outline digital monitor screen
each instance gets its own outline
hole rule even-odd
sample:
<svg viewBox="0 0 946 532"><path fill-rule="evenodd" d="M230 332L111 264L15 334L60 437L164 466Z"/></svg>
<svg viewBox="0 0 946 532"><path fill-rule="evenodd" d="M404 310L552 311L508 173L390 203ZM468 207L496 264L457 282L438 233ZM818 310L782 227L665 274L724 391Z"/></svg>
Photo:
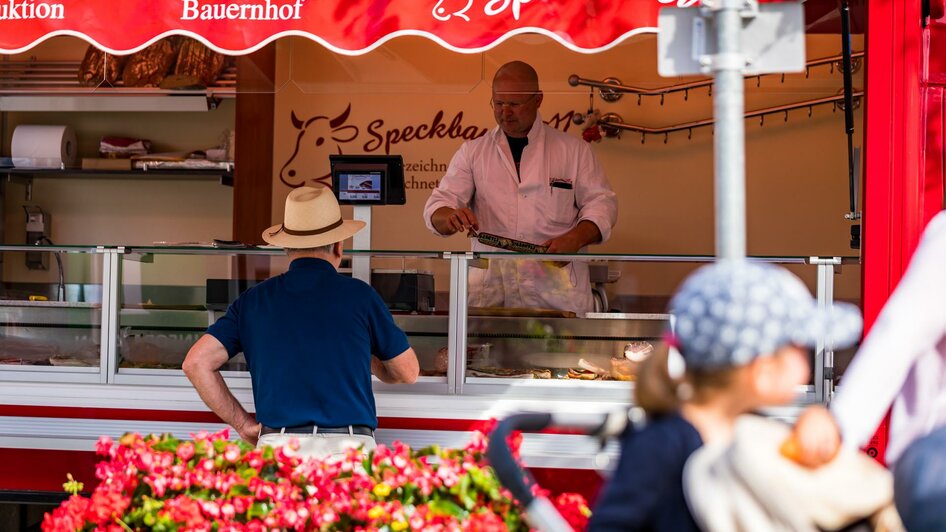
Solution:
<svg viewBox="0 0 946 532"><path fill-rule="evenodd" d="M382 198L382 184L383 174L379 171L348 171L346 172L339 172L339 178L338 199L342 201L373 201L380 202Z"/></svg>
<svg viewBox="0 0 946 532"><path fill-rule="evenodd" d="M331 168L332 188L340 204L355 205L403 205L406 201L402 157L398 155L336 154L329 155Z"/></svg>

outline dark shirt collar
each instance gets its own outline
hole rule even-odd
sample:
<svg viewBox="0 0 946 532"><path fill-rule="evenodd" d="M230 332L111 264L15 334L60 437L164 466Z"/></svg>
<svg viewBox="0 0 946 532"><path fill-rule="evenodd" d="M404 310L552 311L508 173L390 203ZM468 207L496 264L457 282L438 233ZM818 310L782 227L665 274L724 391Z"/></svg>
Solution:
<svg viewBox="0 0 946 532"><path fill-rule="evenodd" d="M336 271L333 265L324 259L311 257L302 257L292 260L289 266L289 271L298 270L325 271L335 273Z"/></svg>

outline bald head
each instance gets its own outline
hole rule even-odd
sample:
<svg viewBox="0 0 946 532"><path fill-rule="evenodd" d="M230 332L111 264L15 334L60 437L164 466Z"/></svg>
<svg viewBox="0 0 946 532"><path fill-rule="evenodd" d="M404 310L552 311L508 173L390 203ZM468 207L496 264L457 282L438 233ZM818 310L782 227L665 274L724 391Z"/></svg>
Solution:
<svg viewBox="0 0 946 532"><path fill-rule="evenodd" d="M534 93L539 90L538 75L534 68L527 63L520 61L512 61L501 66L497 71L494 77L493 82L494 88L498 81L513 86L521 87L522 93Z"/></svg>

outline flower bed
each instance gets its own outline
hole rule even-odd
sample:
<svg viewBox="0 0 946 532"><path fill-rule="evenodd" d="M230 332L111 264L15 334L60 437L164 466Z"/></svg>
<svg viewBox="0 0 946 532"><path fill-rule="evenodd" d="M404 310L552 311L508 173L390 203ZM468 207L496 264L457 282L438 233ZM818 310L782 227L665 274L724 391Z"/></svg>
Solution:
<svg viewBox="0 0 946 532"><path fill-rule="evenodd" d="M373 530L399 532L408 530L471 531L528 530L520 508L498 481L485 460L487 437L478 431L464 449L441 449L436 446L416 450L396 441L391 447L380 445L368 455L353 449L343 460L332 463L295 456L294 447L256 449L243 442L229 442L228 429L215 434L195 434L192 441L181 441L169 435L143 437L137 434L125 434L117 444L105 436L97 444L97 453L106 458L95 467L100 482L88 498L77 494L83 487L70 479L64 486L74 494L43 519L43 531L103 530L108 531L149 530L162 531L187 530ZM584 529L590 512L583 496L565 493L553 501L574 529Z"/></svg>

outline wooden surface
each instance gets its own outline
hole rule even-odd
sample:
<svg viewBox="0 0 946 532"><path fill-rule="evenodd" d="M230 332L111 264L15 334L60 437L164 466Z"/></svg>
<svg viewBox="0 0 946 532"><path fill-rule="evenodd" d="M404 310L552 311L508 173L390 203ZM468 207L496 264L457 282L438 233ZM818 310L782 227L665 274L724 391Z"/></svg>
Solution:
<svg viewBox="0 0 946 532"><path fill-rule="evenodd" d="M250 244L262 244L261 233L272 224L272 208L275 87L275 44L271 43L253 54L237 58L237 88L235 128L235 168L233 202L233 232L232 239Z"/></svg>

